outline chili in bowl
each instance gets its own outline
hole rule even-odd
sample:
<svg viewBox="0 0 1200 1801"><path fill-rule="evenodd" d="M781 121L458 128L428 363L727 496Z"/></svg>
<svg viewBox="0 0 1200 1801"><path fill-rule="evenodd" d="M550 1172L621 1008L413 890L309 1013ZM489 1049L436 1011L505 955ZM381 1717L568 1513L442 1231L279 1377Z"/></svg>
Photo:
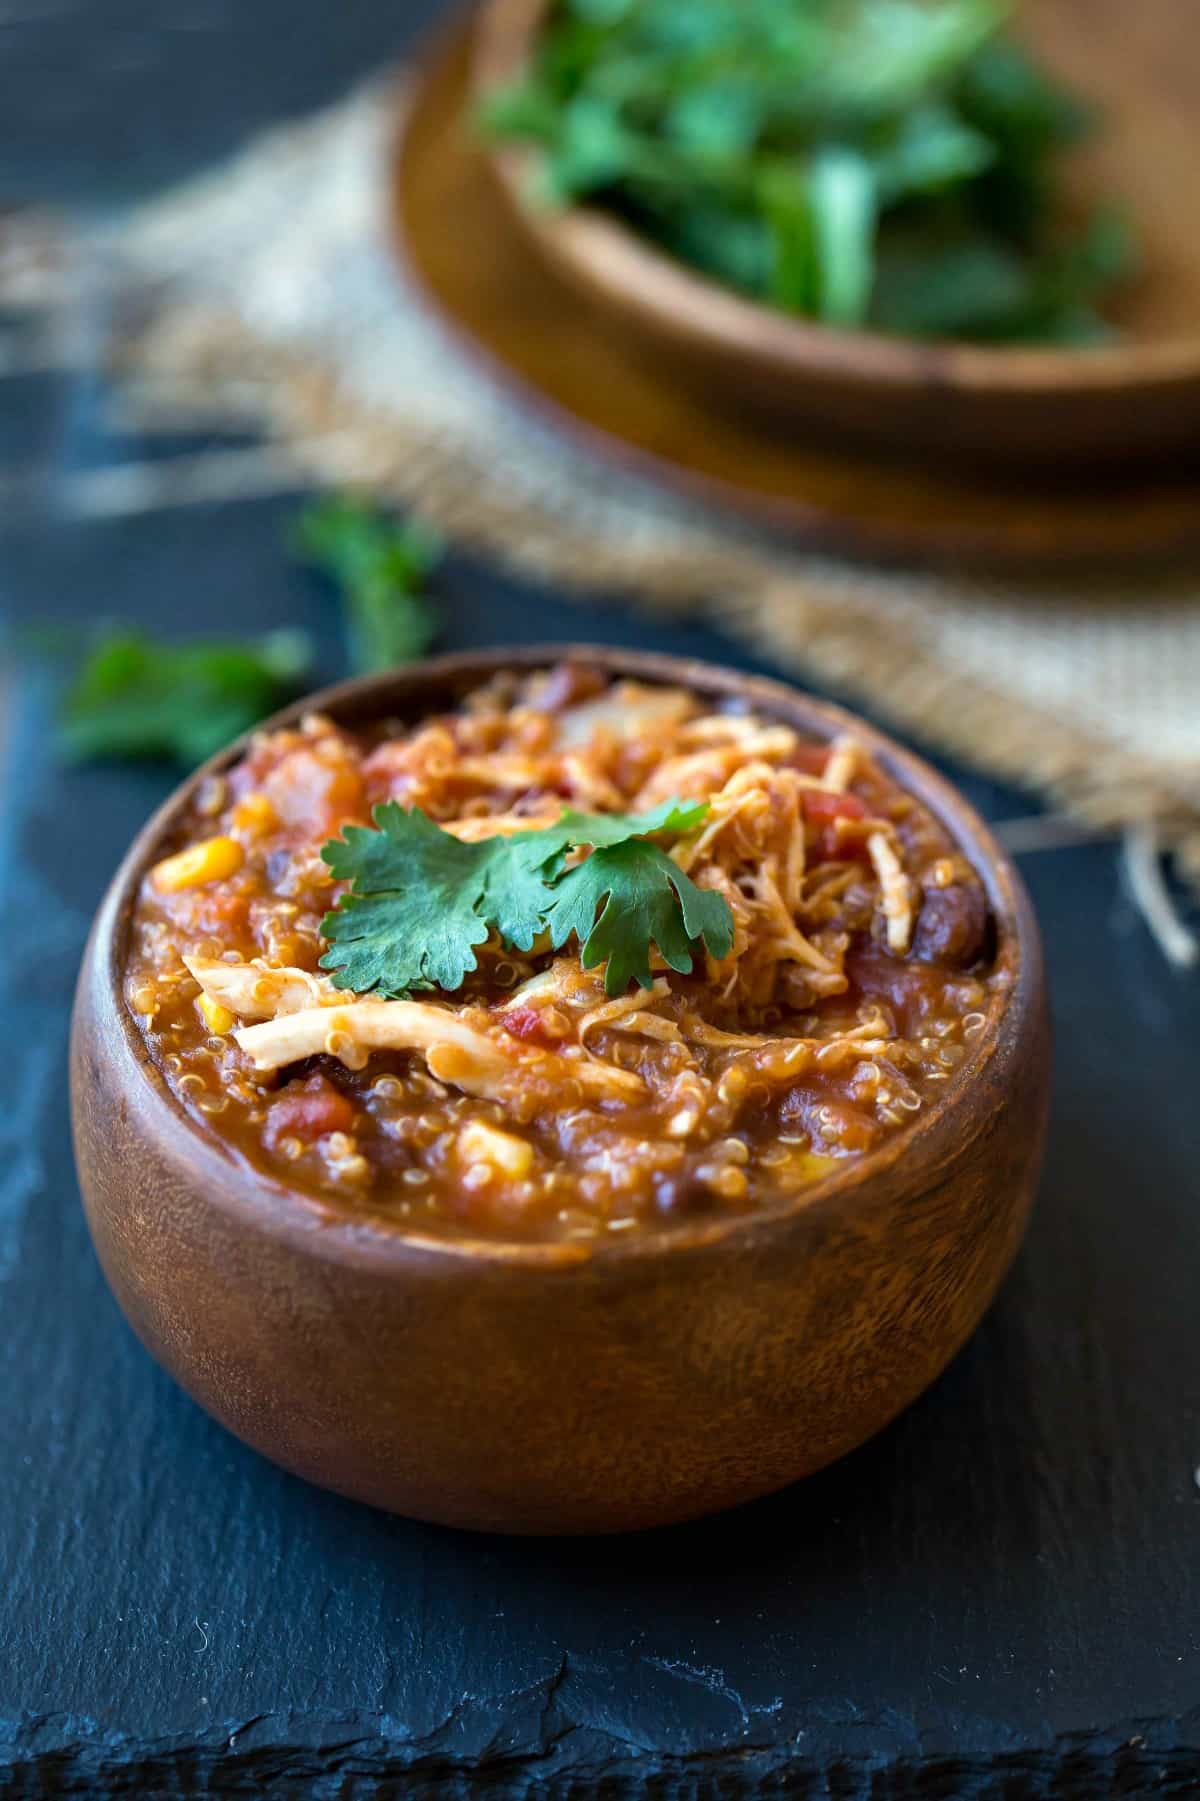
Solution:
<svg viewBox="0 0 1200 1801"><path fill-rule="evenodd" d="M1040 1157L1046 1101L1046 1033L1036 929L1018 879L982 826L940 779L861 722L775 684L670 659L591 649L463 655L342 687L269 724L192 778L139 838L102 909L81 980L72 1064L78 1157L94 1237L119 1299L151 1348L216 1417L289 1468L378 1504L448 1522L528 1531L615 1529L688 1517L777 1487L856 1445L927 1385L975 1324L1018 1243Z"/></svg>

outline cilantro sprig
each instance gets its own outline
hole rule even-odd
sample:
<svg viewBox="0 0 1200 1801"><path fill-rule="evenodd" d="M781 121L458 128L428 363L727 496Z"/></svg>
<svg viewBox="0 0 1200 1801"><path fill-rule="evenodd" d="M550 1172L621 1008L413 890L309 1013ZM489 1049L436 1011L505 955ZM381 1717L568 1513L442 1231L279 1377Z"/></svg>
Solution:
<svg viewBox="0 0 1200 1801"><path fill-rule="evenodd" d="M59 737L65 754L73 760L133 757L172 757L187 765L199 763L301 689L312 664L312 645L304 633L284 629L254 640L167 645L128 628L105 636L93 647L66 698Z"/></svg>
<svg viewBox="0 0 1200 1801"><path fill-rule="evenodd" d="M653 982L648 958L654 946L671 969L688 973L698 941L716 958L727 956L733 941L733 917L722 895L696 887L654 838L684 836L700 827L709 805L671 800L642 815L593 815L566 809L552 827L466 844L431 821L419 808L408 811L391 801L374 809L374 827L349 826L320 853L335 876L351 886L321 923L329 948L321 959L336 986L395 999L419 988L457 989L477 963L475 951L494 931L508 947L527 953L543 933L556 950L576 936L584 968L606 963L606 993L621 994L632 980L647 989ZM568 852L592 852L568 870Z"/></svg>
<svg viewBox="0 0 1200 1801"><path fill-rule="evenodd" d="M445 553L441 537L417 519L398 519L350 497L334 497L308 508L299 521L295 539L301 555L322 569L336 583L342 599L350 662L354 673L370 673L410 661L427 651L437 630L437 614L427 594L428 580Z"/></svg>
<svg viewBox="0 0 1200 1801"><path fill-rule="evenodd" d="M280 629L260 637L165 643L131 626L114 624L83 643L65 628L25 635L26 651L77 667L62 707L59 743L70 760L169 758L189 767L203 760L303 689L311 673L315 648L306 632ZM418 521L387 514L352 498L334 497L307 508L294 529L298 549L327 572L338 589L351 667L357 672L390 667L424 654L437 630L437 610L426 589L445 548L437 535Z"/></svg>

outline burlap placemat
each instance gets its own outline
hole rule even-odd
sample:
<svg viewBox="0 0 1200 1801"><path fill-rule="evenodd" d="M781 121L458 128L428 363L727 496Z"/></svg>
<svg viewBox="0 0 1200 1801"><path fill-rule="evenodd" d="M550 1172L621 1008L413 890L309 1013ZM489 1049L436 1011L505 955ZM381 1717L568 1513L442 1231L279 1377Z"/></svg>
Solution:
<svg viewBox="0 0 1200 1801"><path fill-rule="evenodd" d="M618 590L636 602L704 610L788 669L833 681L926 742L1043 791L1082 820L1136 833L1134 876L1145 883L1159 845L1176 853L1181 871L1200 885L1200 584L1159 580L1066 592L877 570L799 554L598 460L528 417L431 319L398 270L388 242L386 162L398 97L391 83L361 91L319 117L270 133L213 174L169 193L104 229L91 245L101 256L113 351L140 401L160 411L253 420L286 441L306 469L322 480L365 484L415 507L460 540L569 591ZM1168 946L1187 956L1186 943L1167 924Z"/></svg>

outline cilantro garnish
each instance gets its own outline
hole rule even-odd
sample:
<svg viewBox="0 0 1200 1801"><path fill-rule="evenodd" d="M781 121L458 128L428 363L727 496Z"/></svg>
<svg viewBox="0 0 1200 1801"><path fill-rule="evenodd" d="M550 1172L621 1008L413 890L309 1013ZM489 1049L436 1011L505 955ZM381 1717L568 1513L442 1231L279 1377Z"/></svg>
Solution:
<svg viewBox="0 0 1200 1801"><path fill-rule="evenodd" d="M607 961L605 987L610 996L623 992L632 978L644 989L652 986L647 951L652 942L670 967L685 974L692 969L691 942L702 938L712 954L720 959L732 946L732 920L728 904L720 894L696 887L661 848L636 837L598 850L556 882L546 924L556 950L575 934L582 944L581 961L585 969Z"/></svg>
<svg viewBox="0 0 1200 1801"><path fill-rule="evenodd" d="M337 879L352 885L321 924L329 948L320 961L338 987L394 998L422 988L457 989L476 964L475 950L494 930L507 946L527 952L544 931L557 949L574 935L580 940L584 968L607 961L605 988L611 996L623 991L631 979L647 989L652 983L648 957L654 945L671 968L685 973L692 968L693 946L700 939L715 958L727 956L733 941L732 915L723 896L697 888L651 836L694 832L708 813L708 804L670 800L642 815L590 815L566 809L553 826L468 845L442 829L418 809L407 811L391 801L374 809L374 828L350 826L320 853ZM588 848L593 854L563 873L567 852Z"/></svg>

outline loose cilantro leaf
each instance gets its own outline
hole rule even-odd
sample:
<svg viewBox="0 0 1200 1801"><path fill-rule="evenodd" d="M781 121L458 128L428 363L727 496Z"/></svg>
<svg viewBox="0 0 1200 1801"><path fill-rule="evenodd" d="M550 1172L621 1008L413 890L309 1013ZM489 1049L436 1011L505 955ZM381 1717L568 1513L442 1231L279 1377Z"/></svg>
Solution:
<svg viewBox="0 0 1200 1801"><path fill-rule="evenodd" d="M491 135L535 144L541 153L534 190L540 203L599 205L707 275L775 306L836 324L999 341L1063 341L1094 324L1094 304L1123 271L1091 253L1094 238L1058 202L1057 161L1088 122L1086 114L1008 35L1009 0L686 0L553 0L525 78L484 98L479 123ZM917 298L895 297L892 246L898 245L902 282L915 253ZM1000 271L1001 292L992 306L984 294L989 271ZM943 305L935 292L944 274L950 290Z"/></svg>
<svg viewBox="0 0 1200 1801"><path fill-rule="evenodd" d="M556 882L546 924L556 950L575 934L582 944L582 966L589 969L607 960L605 987L610 996L623 992L631 979L645 989L653 985L647 953L654 944L670 968L685 974L693 968L691 942L702 937L710 953L718 959L728 954L734 938L729 904L717 893L699 889L660 847L635 838L599 849Z"/></svg>
<svg viewBox="0 0 1200 1801"><path fill-rule="evenodd" d="M300 688L312 662L311 646L305 634L284 630L244 644L203 643L179 646L162 644L130 629L105 636L92 650L67 697L60 726L61 747L71 759L170 757L192 767L275 709Z"/></svg>
<svg viewBox="0 0 1200 1801"><path fill-rule="evenodd" d="M416 521L399 522L350 499L332 499L308 509L301 517L296 538L302 554L327 572L339 585L344 602L350 663L355 673L367 673L413 660L427 650L436 632L436 615L425 591L427 580L444 553L439 535Z"/></svg>
<svg viewBox="0 0 1200 1801"><path fill-rule="evenodd" d="M671 800L643 815L591 815L567 809L551 827L466 845L415 809L408 812L392 801L374 809L375 828L351 826L321 852L335 877L352 885L321 925L329 947L321 961L338 987L396 997L420 988L457 989L477 963L475 952L494 929L506 945L527 952L547 928L557 949L575 932L583 945L586 968L608 958L606 989L617 994L633 978L649 983L648 954L655 943L673 969L691 969L690 941L702 935L714 955L726 955L732 941L732 919L723 897L698 890L648 835L680 835L696 830L708 812L707 804ZM563 875L567 852L593 847L592 856ZM595 864L595 872L584 884L578 879ZM595 918L600 901L607 900L600 921Z"/></svg>

